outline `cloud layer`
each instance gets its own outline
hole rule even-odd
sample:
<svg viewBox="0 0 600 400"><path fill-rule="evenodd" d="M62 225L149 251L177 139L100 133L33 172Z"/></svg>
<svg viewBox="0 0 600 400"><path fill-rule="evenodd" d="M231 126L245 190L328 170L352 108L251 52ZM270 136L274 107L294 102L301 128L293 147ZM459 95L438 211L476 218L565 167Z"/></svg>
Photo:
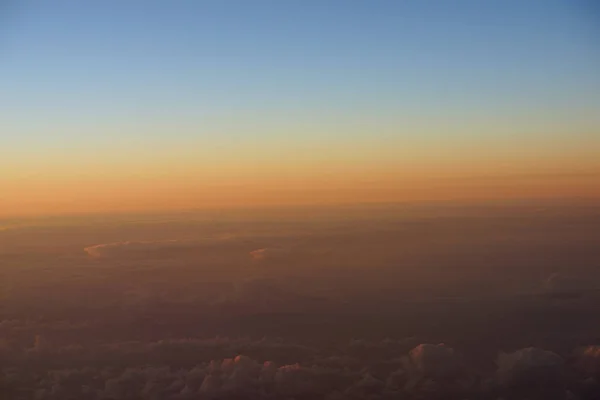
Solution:
<svg viewBox="0 0 600 400"><path fill-rule="evenodd" d="M597 346L581 348L570 362L557 354L540 348L524 348L511 353L499 355L497 370L491 374L468 367L457 351L447 345L422 343L406 352L403 360L396 357L391 352L375 361L350 355L357 343L340 343L338 348L345 356L331 357L321 349L300 346L274 339L251 340L218 338L205 340L197 339L168 340L147 343L137 342L116 343L93 349L80 346L56 347L39 336L32 347L20 354L21 360L12 367L0 369L0 389L11 398L17 393L30 393L32 399L47 400L70 398L126 400L134 398L179 400L186 399L355 399L456 399L471 398L495 400L500 397L520 399L597 399L600 392ZM360 341L361 346L389 351L405 342L386 340L379 342ZM192 363L164 362L178 355L191 357ZM19 354L0 348L0 355L7 361ZM51 367L48 363L59 363L70 362L70 367ZM285 362L294 355L303 361Z"/></svg>

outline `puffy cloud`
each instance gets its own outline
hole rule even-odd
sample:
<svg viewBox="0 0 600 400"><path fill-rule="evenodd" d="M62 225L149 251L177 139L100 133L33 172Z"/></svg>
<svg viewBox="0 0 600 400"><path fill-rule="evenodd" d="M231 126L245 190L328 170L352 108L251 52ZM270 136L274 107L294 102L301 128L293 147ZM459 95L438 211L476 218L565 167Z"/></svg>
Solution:
<svg viewBox="0 0 600 400"><path fill-rule="evenodd" d="M197 392L192 385L187 384L185 394L198 394L212 398L230 398L234 396L240 396L244 398L250 398L259 393L268 393L286 397L293 396L305 396L328 393L332 387L324 382L331 382L335 384L336 380L331 378L333 372L317 367L305 367L298 364L285 365L278 367L272 362L266 362L262 364L246 356L239 355L234 358L225 359L221 361L213 361L205 368L206 374L200 387Z"/></svg>
<svg viewBox="0 0 600 400"><path fill-rule="evenodd" d="M411 373L436 379L444 379L457 377L465 372L465 366L462 358L454 349L443 344L421 344L409 351L407 368Z"/></svg>
<svg viewBox="0 0 600 400"><path fill-rule="evenodd" d="M290 397L304 397L321 398L330 393L337 391L344 390L349 387L360 378L359 374L344 370L324 368L317 366L303 366L299 364L292 364L279 367L276 372L274 378L274 389L276 394L285 398Z"/></svg>
<svg viewBox="0 0 600 400"><path fill-rule="evenodd" d="M113 349L103 348L82 354L82 361L88 363L94 359L94 367L59 369L48 368L43 362L36 373L27 372L23 363L14 369L0 368L0 379L20 389L27 388L41 400L62 398L111 399L188 399L202 398L221 399L244 398L318 398L355 400L396 398L457 399L470 398L493 399L500 398L588 399L597 398L598 385L583 379L576 383L560 383L564 365L562 359L554 353L536 348L530 348L499 356L496 380L489 374L484 382L471 375L450 372L453 367L458 371L466 371L462 358L451 348L442 344L420 344L408 353L404 364L398 362L394 370L380 369L376 366L386 356L380 356L377 362L368 358L350 358L345 354L344 346L335 346L324 353L324 349L296 358L299 363L271 362L272 349L282 347L282 353L289 355L292 348L279 340L217 339L208 340L190 339L149 343L123 343ZM591 375L597 371L597 363L600 352L598 345L577 350L574 362ZM161 357L165 354L171 355L180 351L191 354L190 363L177 364ZM126 352L132 348L141 351L143 357L135 358ZM378 343L389 350L394 341L386 340ZM48 357L56 358L57 353L47 353ZM195 348L209 350L198 353ZM112 360L108 365L104 360Z"/></svg>
<svg viewBox="0 0 600 400"><path fill-rule="evenodd" d="M407 372L402 369L394 371L388 375L386 382L386 389L389 391L396 392L402 389L407 383L409 378Z"/></svg>
<svg viewBox="0 0 600 400"><path fill-rule="evenodd" d="M375 395L380 393L384 390L385 386L384 382L374 377L369 374L366 374L361 377L361 379L354 383L346 390L346 394L353 396L366 397L371 395Z"/></svg>
<svg viewBox="0 0 600 400"><path fill-rule="evenodd" d="M287 365L279 367L275 374L274 379L278 393L288 396L291 396L313 392L314 391L311 371L307 368L304 368L297 364Z"/></svg>
<svg viewBox="0 0 600 400"><path fill-rule="evenodd" d="M225 390L236 392L254 389L257 383L259 373L261 369L261 365L254 360L246 356L239 355L234 358L224 360L222 364L221 369L226 377L223 386Z"/></svg>
<svg viewBox="0 0 600 400"><path fill-rule="evenodd" d="M500 353L497 360L498 369L496 375L498 383L507 386L516 386L521 385L530 386L535 382L557 382L561 380L563 373L564 361L560 356L553 352L533 347L528 347L508 354L504 353Z"/></svg>
<svg viewBox="0 0 600 400"><path fill-rule="evenodd" d="M277 368L276 364L271 361L266 361L263 365L259 377L259 382L269 385L270 384L274 384L278 368Z"/></svg>
<svg viewBox="0 0 600 400"><path fill-rule="evenodd" d="M600 346L594 345L596 346L589 346L582 348L576 350L576 358L575 362L577 368L587 376L592 377L600 377Z"/></svg>

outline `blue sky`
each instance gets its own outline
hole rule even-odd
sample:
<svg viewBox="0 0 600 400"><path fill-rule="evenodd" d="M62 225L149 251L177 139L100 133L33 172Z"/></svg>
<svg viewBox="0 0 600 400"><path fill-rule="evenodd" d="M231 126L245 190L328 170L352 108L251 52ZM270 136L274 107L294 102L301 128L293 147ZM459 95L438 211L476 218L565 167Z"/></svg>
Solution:
<svg viewBox="0 0 600 400"><path fill-rule="evenodd" d="M200 134L198 129L182 129L176 133L154 132L144 128L157 122L199 127L213 119L246 120L251 114L257 129L231 129L230 135L256 135L261 126L277 120L277 126L315 120L398 118L415 119L455 117L461 119L509 118L513 113L558 119L591 118L600 105L600 55L596 14L587 2L548 0L515 1L377 0L372 1L310 0L295 1L261 0L96 1L26 0L9 2L3 19L0 105L3 111L0 145L42 142L97 141L102 128L107 136L152 136L168 139Z"/></svg>

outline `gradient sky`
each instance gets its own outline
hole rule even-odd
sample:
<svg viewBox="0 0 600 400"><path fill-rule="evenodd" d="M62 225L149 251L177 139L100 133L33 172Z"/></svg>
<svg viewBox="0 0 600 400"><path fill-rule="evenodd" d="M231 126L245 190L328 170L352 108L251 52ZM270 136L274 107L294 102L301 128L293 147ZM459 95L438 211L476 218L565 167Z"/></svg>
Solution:
<svg viewBox="0 0 600 400"><path fill-rule="evenodd" d="M1 3L0 15L0 213L4 215L96 211L170 209L261 204L550 197L599 197L600 193L600 16L592 1L524 0L486 1L349 0L76 1L15 0Z"/></svg>

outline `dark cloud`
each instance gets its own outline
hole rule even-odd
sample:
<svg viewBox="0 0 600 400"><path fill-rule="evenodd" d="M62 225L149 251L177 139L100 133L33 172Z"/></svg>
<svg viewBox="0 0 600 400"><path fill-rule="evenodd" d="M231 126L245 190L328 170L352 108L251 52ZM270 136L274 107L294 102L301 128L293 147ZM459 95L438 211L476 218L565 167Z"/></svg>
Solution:
<svg viewBox="0 0 600 400"><path fill-rule="evenodd" d="M565 362L557 353L533 347L529 347L510 353L499 353L497 361L498 368L496 374L497 381L501 384L507 386L532 385L539 381L555 382L563 378Z"/></svg>
<svg viewBox="0 0 600 400"><path fill-rule="evenodd" d="M600 378L600 346L586 346L575 351L576 363L577 368L586 376L589 377Z"/></svg>
<svg viewBox="0 0 600 400"><path fill-rule="evenodd" d="M324 349L305 349L297 355L301 362L289 363L272 361L272 355L280 359L293 352L296 345L276 339L259 340L217 338L171 340L149 343L136 342L114 344L92 352L82 347L76 350L87 365L46 369L43 358L65 357L65 350L52 345L47 351L36 351L30 365L0 368L0 382L11 399L26 388L40 400L75 398L99 400L104 399L184 399L207 398L216 399L301 398L353 399L358 400L396 398L420 399L473 398L494 400L499 397L541 399L597 399L600 387L588 377L597 372L598 346L579 349L573 365L569 364L555 353L537 348L527 348L499 356L497 372L493 380L497 386L489 386L483 372L467 372L463 358L453 349L445 345L421 344L408 352L404 363L397 364L394 370L383 372L370 360L328 355ZM179 366L174 361L163 365L160 354L192 353L195 365ZM586 372L569 381L565 370L574 366ZM106 364L98 355L106 352L113 364ZM129 356L137 351L141 357L134 359ZM234 356L211 358L220 353ZM29 370L37 364L38 371ZM390 347L389 340L381 345Z"/></svg>
<svg viewBox="0 0 600 400"><path fill-rule="evenodd" d="M420 344L409 352L408 359L408 370L415 374L437 379L442 379L451 378L459 376L465 372L465 367L463 359L454 349L443 344Z"/></svg>

